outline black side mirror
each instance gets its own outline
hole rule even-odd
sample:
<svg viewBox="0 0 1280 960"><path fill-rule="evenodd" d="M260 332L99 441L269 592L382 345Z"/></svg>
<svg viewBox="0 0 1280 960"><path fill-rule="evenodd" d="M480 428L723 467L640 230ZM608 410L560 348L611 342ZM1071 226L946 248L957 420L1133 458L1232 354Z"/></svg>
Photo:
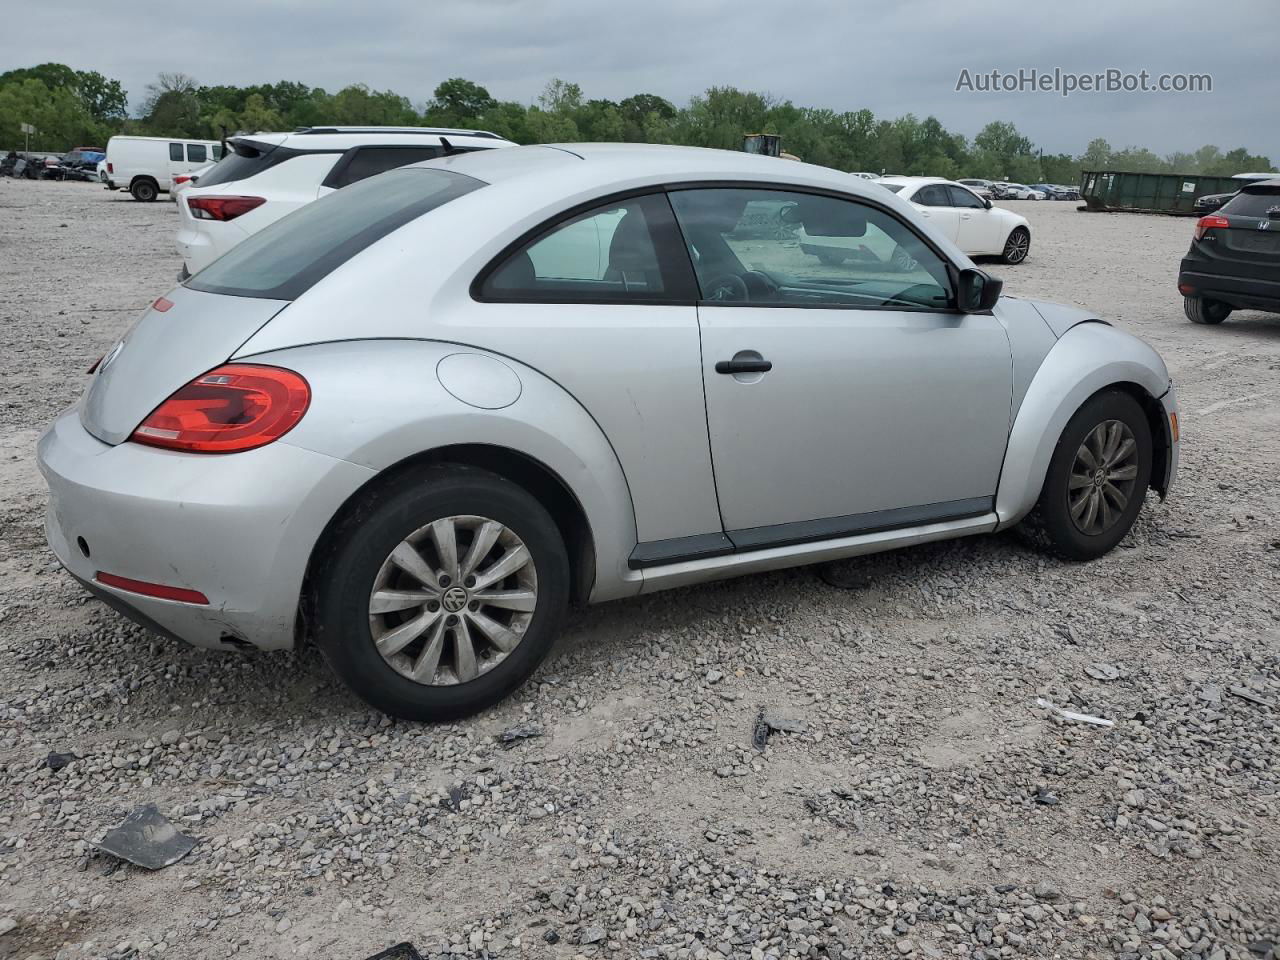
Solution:
<svg viewBox="0 0 1280 960"><path fill-rule="evenodd" d="M788 203L781 207L778 214L780 222L788 226L794 226L802 224L802 219L799 209L798 204L792 203Z"/></svg>
<svg viewBox="0 0 1280 960"><path fill-rule="evenodd" d="M993 205L990 198L982 198L985 209L991 209Z"/></svg>
<svg viewBox="0 0 1280 960"><path fill-rule="evenodd" d="M976 313L989 311L994 308L1002 292L1003 281L976 269L970 268L960 271L958 279L957 290L958 308L964 313Z"/></svg>

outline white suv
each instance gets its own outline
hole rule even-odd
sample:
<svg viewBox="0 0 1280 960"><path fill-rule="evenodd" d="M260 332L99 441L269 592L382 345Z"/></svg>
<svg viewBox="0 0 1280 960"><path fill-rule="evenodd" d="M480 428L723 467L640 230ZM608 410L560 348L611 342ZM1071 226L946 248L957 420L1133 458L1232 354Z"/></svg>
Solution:
<svg viewBox="0 0 1280 960"><path fill-rule="evenodd" d="M489 132L435 128L361 127L310 127L287 133L258 133L229 137L227 153L217 165L202 174L197 185L184 190L176 201L181 218L175 244L185 263L179 279L194 274L254 233L300 207L342 187L393 168L450 153L513 146L511 142Z"/></svg>

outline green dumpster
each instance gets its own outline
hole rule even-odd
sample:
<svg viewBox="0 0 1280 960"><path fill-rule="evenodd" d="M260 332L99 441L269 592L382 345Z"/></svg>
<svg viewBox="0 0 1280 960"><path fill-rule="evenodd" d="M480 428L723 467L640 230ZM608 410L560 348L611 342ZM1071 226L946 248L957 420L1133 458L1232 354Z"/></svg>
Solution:
<svg viewBox="0 0 1280 960"><path fill-rule="evenodd" d="M1203 195L1229 193L1239 189L1245 182L1229 177L1212 177L1195 174L1160 173L1156 174L1106 170L1082 172L1081 193L1088 210L1096 212L1137 212L1182 215L1195 215L1194 201Z"/></svg>

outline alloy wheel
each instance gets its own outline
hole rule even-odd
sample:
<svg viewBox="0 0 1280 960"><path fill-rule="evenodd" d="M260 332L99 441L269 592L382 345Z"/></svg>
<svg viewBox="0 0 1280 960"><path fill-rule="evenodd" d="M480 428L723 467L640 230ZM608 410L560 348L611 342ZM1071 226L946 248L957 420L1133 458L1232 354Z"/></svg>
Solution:
<svg viewBox="0 0 1280 960"><path fill-rule="evenodd" d="M451 685L469 682L497 666L521 643L537 608L538 592L536 565L526 545L512 529L489 518L468 515L441 518L415 531L393 550L380 567L369 598L369 625L376 648L387 663L405 677L425 685Z"/></svg>
<svg viewBox="0 0 1280 960"><path fill-rule="evenodd" d="M1015 230L1009 237L1006 245L1005 256L1010 263L1018 263L1025 259L1029 252L1030 239L1029 234L1022 230Z"/></svg>
<svg viewBox="0 0 1280 960"><path fill-rule="evenodd" d="M1092 536L1103 534L1114 526L1124 513L1133 495L1138 473L1138 445L1131 428L1122 420L1106 420L1094 427L1084 438L1073 461L1067 489L1069 512L1072 522L1081 533Z"/></svg>

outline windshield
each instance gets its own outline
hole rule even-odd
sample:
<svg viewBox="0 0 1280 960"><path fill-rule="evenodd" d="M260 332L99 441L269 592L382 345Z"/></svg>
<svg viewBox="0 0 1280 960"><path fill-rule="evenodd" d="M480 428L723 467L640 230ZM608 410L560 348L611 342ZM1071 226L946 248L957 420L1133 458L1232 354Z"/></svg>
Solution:
<svg viewBox="0 0 1280 960"><path fill-rule="evenodd" d="M483 182L451 171L417 168L396 170L363 181L307 205L258 232L188 280L186 286L199 291L243 297L293 300L362 250L412 220L456 198L484 186Z"/></svg>

